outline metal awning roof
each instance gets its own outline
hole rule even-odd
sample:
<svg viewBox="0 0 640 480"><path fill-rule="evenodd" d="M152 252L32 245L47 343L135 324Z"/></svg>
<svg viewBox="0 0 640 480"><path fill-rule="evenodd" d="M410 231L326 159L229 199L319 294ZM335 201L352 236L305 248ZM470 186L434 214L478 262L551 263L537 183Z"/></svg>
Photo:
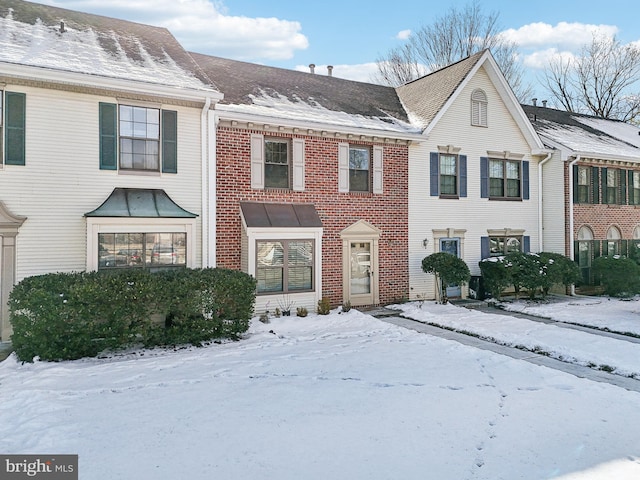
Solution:
<svg viewBox="0 0 640 480"><path fill-rule="evenodd" d="M132 217L155 218L193 218L199 216L184 209L178 205L168 196L164 190L159 189L115 188L108 198L97 208L91 212L85 213L85 217Z"/></svg>
<svg viewBox="0 0 640 480"><path fill-rule="evenodd" d="M240 205L242 214L247 227L280 228L301 228L308 227L315 228L322 227L322 222L313 204L266 203L250 202L241 202Z"/></svg>

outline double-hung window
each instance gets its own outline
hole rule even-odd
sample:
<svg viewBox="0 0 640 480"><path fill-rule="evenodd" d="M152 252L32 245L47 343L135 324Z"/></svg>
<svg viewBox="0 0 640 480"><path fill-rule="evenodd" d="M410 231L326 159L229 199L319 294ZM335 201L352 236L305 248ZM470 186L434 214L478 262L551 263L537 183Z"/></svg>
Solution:
<svg viewBox="0 0 640 480"><path fill-rule="evenodd" d="M177 112L173 111L141 106L100 103L100 168L106 170L150 172L177 173Z"/></svg>
<svg viewBox="0 0 640 480"><path fill-rule="evenodd" d="M370 150L368 147L356 146L349 146L349 192L370 192Z"/></svg>
<svg viewBox="0 0 640 480"><path fill-rule="evenodd" d="M314 240L257 240L256 247L257 258L256 267L257 290L258 294L279 293L293 293L313 290Z"/></svg>
<svg viewBox="0 0 640 480"><path fill-rule="evenodd" d="M494 159L489 159L489 198L517 199L521 198L521 162L512 160Z"/></svg>
<svg viewBox="0 0 640 480"><path fill-rule="evenodd" d="M290 182L289 141L282 139L265 139L264 146L265 169L264 180L264 186L267 188L289 188Z"/></svg>
<svg viewBox="0 0 640 480"><path fill-rule="evenodd" d="M620 170L612 168L602 168L602 204L617 204L621 203L620 178Z"/></svg>
<svg viewBox="0 0 640 480"><path fill-rule="evenodd" d="M589 203L589 194L591 187L591 167L585 166L578 166L577 171L577 183L575 197L576 195L576 203Z"/></svg>
<svg viewBox="0 0 640 480"><path fill-rule="evenodd" d="M0 90L0 165L25 165L25 125L26 97L24 93L6 92Z"/></svg>
<svg viewBox="0 0 640 480"><path fill-rule="evenodd" d="M467 156L458 154L459 148L454 148L449 146L441 152L430 152L430 195L445 198L458 198L467 196Z"/></svg>
<svg viewBox="0 0 640 480"><path fill-rule="evenodd" d="M629 204L634 205L640 205L640 171L634 171L630 170L628 174L629 180L628 184L629 200Z"/></svg>
<svg viewBox="0 0 640 480"><path fill-rule="evenodd" d="M338 191L346 193L352 192L357 193L364 193L371 192L375 194L383 193L383 146L352 145L347 143L340 143L338 146Z"/></svg>

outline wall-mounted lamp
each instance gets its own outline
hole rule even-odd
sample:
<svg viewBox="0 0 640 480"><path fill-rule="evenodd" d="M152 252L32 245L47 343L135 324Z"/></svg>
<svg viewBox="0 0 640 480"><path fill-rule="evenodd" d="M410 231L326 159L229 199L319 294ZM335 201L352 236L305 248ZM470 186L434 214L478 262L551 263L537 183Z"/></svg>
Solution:
<svg viewBox="0 0 640 480"><path fill-rule="evenodd" d="M429 244L429 239L427 238L425 238L422 242L424 248L427 248L428 242Z"/></svg>

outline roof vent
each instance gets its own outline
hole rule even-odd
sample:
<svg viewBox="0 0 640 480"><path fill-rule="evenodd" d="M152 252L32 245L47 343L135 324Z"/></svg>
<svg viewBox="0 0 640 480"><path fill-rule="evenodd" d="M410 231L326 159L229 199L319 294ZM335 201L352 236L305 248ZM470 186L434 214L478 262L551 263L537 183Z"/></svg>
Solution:
<svg viewBox="0 0 640 480"><path fill-rule="evenodd" d="M532 102L533 106L536 106L537 104L537 98L532 98Z"/></svg>
<svg viewBox="0 0 640 480"><path fill-rule="evenodd" d="M65 25L64 21L60 21L59 32L62 33L66 32Z"/></svg>
<svg viewBox="0 0 640 480"><path fill-rule="evenodd" d="M332 65L328 65L327 68L328 72L328 76L332 76L333 65L332 67Z"/></svg>
<svg viewBox="0 0 640 480"><path fill-rule="evenodd" d="M545 109L547 105L547 100L542 100L542 104Z"/></svg>
<svg viewBox="0 0 640 480"><path fill-rule="evenodd" d="M310 73L314 74L315 72L315 64L311 63L313 64L309 64Z"/></svg>

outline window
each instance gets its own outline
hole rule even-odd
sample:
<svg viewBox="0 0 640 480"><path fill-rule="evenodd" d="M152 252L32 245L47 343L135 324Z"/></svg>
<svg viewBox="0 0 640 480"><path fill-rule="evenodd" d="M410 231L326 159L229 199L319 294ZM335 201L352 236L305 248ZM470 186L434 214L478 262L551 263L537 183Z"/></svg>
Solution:
<svg viewBox="0 0 640 480"><path fill-rule="evenodd" d="M603 247L604 251L603 254L608 256L621 255L621 235L619 230L615 227L610 227L607 231L607 238L605 246Z"/></svg>
<svg viewBox="0 0 640 480"><path fill-rule="evenodd" d="M602 175L603 188L602 195L602 203L607 204L616 204L620 203L619 174L620 170L609 168L602 168Z"/></svg>
<svg viewBox="0 0 640 480"><path fill-rule="evenodd" d="M444 154L440 154L440 194L447 196L454 196L458 195L458 160L456 155Z"/></svg>
<svg viewBox="0 0 640 480"><path fill-rule="evenodd" d="M523 243L521 236L514 236L510 237L506 236L493 236L489 238L489 249L490 256L502 256L512 252L519 252L523 251L522 245Z"/></svg>
<svg viewBox="0 0 640 480"><path fill-rule="evenodd" d="M285 140L271 139L266 139L264 144L265 160L265 178L264 182L266 188L289 188L289 142Z"/></svg>
<svg viewBox="0 0 640 480"><path fill-rule="evenodd" d="M266 138L261 134L251 134L250 139L251 185L252 189L279 188L290 189L294 191L305 191L305 140L301 138Z"/></svg>
<svg viewBox="0 0 640 480"><path fill-rule="evenodd" d="M589 193L591 185L591 168L586 166L578 166L577 171L577 182L576 199L577 203L589 203Z"/></svg>
<svg viewBox="0 0 640 480"><path fill-rule="evenodd" d="M590 228L586 226L582 226L579 230L577 235L577 239L575 246L574 258L578 264L581 272L582 282L585 284L592 284L591 271L592 261L594 257L594 248L593 233Z"/></svg>
<svg viewBox="0 0 640 480"><path fill-rule="evenodd" d="M186 267L186 233L98 233L99 250L98 269L137 268L160 269L168 267Z"/></svg>
<svg viewBox="0 0 640 480"><path fill-rule="evenodd" d="M138 171L150 171L168 173L177 173L177 112L146 107L100 103L100 168L107 170Z"/></svg>
<svg viewBox="0 0 640 480"><path fill-rule="evenodd" d="M257 258L256 268L257 290L259 294L278 293L292 293L304 291L313 291L314 242L310 240L258 240L256 244Z"/></svg>
<svg viewBox="0 0 640 480"><path fill-rule="evenodd" d="M349 191L354 192L370 192L370 151L368 147L350 146L349 149Z"/></svg>
<svg viewBox="0 0 640 480"><path fill-rule="evenodd" d="M489 159L489 198L521 198L521 185L520 162L516 161L493 159Z"/></svg>
<svg viewBox="0 0 640 480"><path fill-rule="evenodd" d="M482 89L477 89L472 92L471 99L471 125L476 126L480 126L487 127L487 105L488 105L486 93Z"/></svg>
<svg viewBox="0 0 640 480"><path fill-rule="evenodd" d="M0 89L0 164L11 165L25 165L25 127L26 97L24 93L8 92L4 92Z"/></svg>

